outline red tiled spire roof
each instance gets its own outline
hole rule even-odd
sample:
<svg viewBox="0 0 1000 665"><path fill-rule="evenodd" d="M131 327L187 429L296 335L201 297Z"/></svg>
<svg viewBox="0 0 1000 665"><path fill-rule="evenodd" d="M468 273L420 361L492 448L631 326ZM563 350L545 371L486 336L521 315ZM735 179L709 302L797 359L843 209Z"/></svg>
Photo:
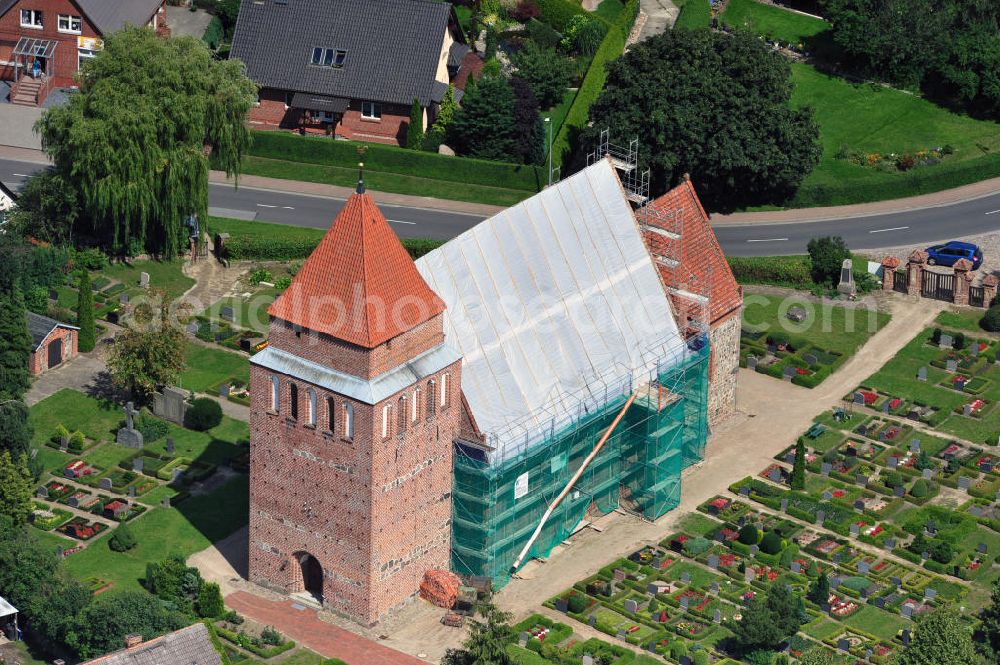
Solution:
<svg viewBox="0 0 1000 665"><path fill-rule="evenodd" d="M680 239L657 237L656 241L670 247L669 255L679 256L679 265L672 268L662 264L657 265L668 286L679 288L709 296L711 323L716 321L742 305L742 290L735 278L710 224L708 216L702 206L689 177L685 177L680 184L649 204L676 215L676 230L680 235Z"/></svg>
<svg viewBox="0 0 1000 665"><path fill-rule="evenodd" d="M365 348L374 348L443 312L446 306L421 277L409 255L369 195L359 186L359 191L348 199L327 233L296 275L288 288L267 310L272 316Z"/></svg>

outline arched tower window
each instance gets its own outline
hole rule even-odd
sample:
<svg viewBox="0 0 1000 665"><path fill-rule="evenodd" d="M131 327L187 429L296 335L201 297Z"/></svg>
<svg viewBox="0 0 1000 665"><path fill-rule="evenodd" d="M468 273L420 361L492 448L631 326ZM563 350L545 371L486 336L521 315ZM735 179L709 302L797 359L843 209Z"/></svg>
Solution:
<svg viewBox="0 0 1000 665"><path fill-rule="evenodd" d="M436 382L432 379L427 382L426 398L427 412L427 417L431 418L435 415L436 407Z"/></svg>
<svg viewBox="0 0 1000 665"><path fill-rule="evenodd" d="M290 417L294 420L298 420L298 388L296 383L290 383Z"/></svg>
<svg viewBox="0 0 1000 665"><path fill-rule="evenodd" d="M315 427L317 423L318 415L317 417L318 399L315 390L310 387L307 390L309 411L308 409L308 425Z"/></svg>
<svg viewBox="0 0 1000 665"><path fill-rule="evenodd" d="M415 388L412 396L411 413L411 420L415 423L419 420L420 414L419 406L420 404L421 388Z"/></svg>
<svg viewBox="0 0 1000 665"><path fill-rule="evenodd" d="M398 432L401 434L406 431L408 422L409 415L407 407L407 396L400 396L398 402Z"/></svg>
<svg viewBox="0 0 1000 665"><path fill-rule="evenodd" d="M327 419L328 417L327 427L328 431L335 432L335 400L331 397L326 397Z"/></svg>
<svg viewBox="0 0 1000 665"><path fill-rule="evenodd" d="M383 438L387 438L391 432L392 408L392 404L384 404L382 412L382 422L381 433Z"/></svg>
<svg viewBox="0 0 1000 665"><path fill-rule="evenodd" d="M354 420L353 405L348 402L344 402L344 436L349 439L352 439L354 435Z"/></svg>
<svg viewBox="0 0 1000 665"><path fill-rule="evenodd" d="M280 382L278 377L271 375L271 410L275 412L280 411Z"/></svg>
<svg viewBox="0 0 1000 665"><path fill-rule="evenodd" d="M441 376L440 395L440 405L442 409L448 406L450 402L448 388L449 390L449 383L450 375L446 373Z"/></svg>

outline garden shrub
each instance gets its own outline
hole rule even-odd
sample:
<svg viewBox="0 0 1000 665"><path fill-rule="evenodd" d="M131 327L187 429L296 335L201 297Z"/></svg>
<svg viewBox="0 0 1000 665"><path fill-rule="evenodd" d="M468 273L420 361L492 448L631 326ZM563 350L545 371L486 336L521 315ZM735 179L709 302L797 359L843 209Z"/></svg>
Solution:
<svg viewBox="0 0 1000 665"><path fill-rule="evenodd" d="M103 252L98 249L87 249L85 250L78 250L73 253L72 260L74 267L84 269L90 271L99 271L105 269L108 264L107 256Z"/></svg>
<svg viewBox="0 0 1000 665"><path fill-rule="evenodd" d="M135 536L127 524L123 522L115 529L108 541L109 548L114 551L119 552L124 552L132 549L138 544Z"/></svg>
<svg viewBox="0 0 1000 665"><path fill-rule="evenodd" d="M574 17L578 15L586 15L586 12L579 3L573 2L570 0L537 0L539 12L539 19L548 24L554 29L560 32L564 32L569 26Z"/></svg>
<svg viewBox="0 0 1000 665"><path fill-rule="evenodd" d="M569 612L577 614L581 613L588 607L589 603L586 597L582 594L578 593L573 593L567 599L567 604Z"/></svg>
<svg viewBox="0 0 1000 665"><path fill-rule="evenodd" d="M142 434L144 443L148 444L154 442L167 435L170 429L168 423L158 418L141 412L135 420L136 429Z"/></svg>
<svg viewBox="0 0 1000 665"><path fill-rule="evenodd" d="M745 655L745 660L752 665L771 665L775 652L764 649L757 649Z"/></svg>
<svg viewBox="0 0 1000 665"><path fill-rule="evenodd" d="M671 658L677 661L679 661L681 657L688 655L688 648L686 642L679 640L671 643L669 650Z"/></svg>
<svg viewBox="0 0 1000 665"><path fill-rule="evenodd" d="M781 537L773 531L769 531L762 537L760 544L760 550L765 553L773 555L777 554L781 551L783 544Z"/></svg>
<svg viewBox="0 0 1000 665"><path fill-rule="evenodd" d="M990 307L981 319L979 323L983 329L992 332L1000 332L1000 307L994 305Z"/></svg>
<svg viewBox="0 0 1000 665"><path fill-rule="evenodd" d="M287 276L283 276L275 281L275 288L282 291L286 289L290 286L291 282L291 277Z"/></svg>
<svg viewBox="0 0 1000 665"><path fill-rule="evenodd" d="M265 645L276 646L283 644L284 641L282 635L272 626L266 626L261 633L261 640Z"/></svg>
<svg viewBox="0 0 1000 665"><path fill-rule="evenodd" d="M526 25L528 35L531 40L544 47L553 48L557 46L560 42L560 33L547 24L532 18Z"/></svg>
<svg viewBox="0 0 1000 665"><path fill-rule="evenodd" d="M70 433L68 429L61 422L56 426L54 434L51 440L56 443L61 443L63 439L69 439Z"/></svg>
<svg viewBox="0 0 1000 665"><path fill-rule="evenodd" d="M709 662L709 658L706 652L702 650L694 652L693 661L694 665L708 665Z"/></svg>
<svg viewBox="0 0 1000 665"><path fill-rule="evenodd" d="M193 400L191 406L185 415L185 426L196 431L205 431L214 427L220 424L222 419L222 411L221 407L215 400L205 397L201 397Z"/></svg>
<svg viewBox="0 0 1000 665"><path fill-rule="evenodd" d="M80 430L76 430L70 435L68 445L68 450L75 452L82 452L86 444L86 440L84 435Z"/></svg>
<svg viewBox="0 0 1000 665"><path fill-rule="evenodd" d="M220 587L217 583L210 582L206 582L201 585L198 597L196 608L200 617L205 618L214 618L218 617L224 613L225 609Z"/></svg>
<svg viewBox="0 0 1000 665"><path fill-rule="evenodd" d="M929 552L933 560L945 565L950 562L954 555L954 550L950 542L939 539L934 539L929 546Z"/></svg>
<svg viewBox="0 0 1000 665"><path fill-rule="evenodd" d="M693 558L707 550L710 547L711 543L708 539L701 537L697 537L686 540L683 547L685 553L689 556Z"/></svg>
<svg viewBox="0 0 1000 665"><path fill-rule="evenodd" d="M757 528L752 524L747 524L740 528L738 538L739 542L748 545L757 544L759 537Z"/></svg>
<svg viewBox="0 0 1000 665"><path fill-rule="evenodd" d="M953 345L952 345L955 350L961 350L965 348L966 344L966 336L961 332L956 332L953 337Z"/></svg>
<svg viewBox="0 0 1000 665"><path fill-rule="evenodd" d="M934 345L939 345L942 334L942 329L935 327L932 332L931 339L931 343Z"/></svg>
<svg viewBox="0 0 1000 665"><path fill-rule="evenodd" d="M272 274L266 269L257 269L252 272L249 277L249 283L254 286L258 285L262 282L270 282L272 279Z"/></svg>
<svg viewBox="0 0 1000 665"><path fill-rule="evenodd" d="M810 276L811 264L809 257L804 255L796 256L772 257L726 257L737 281L742 284L762 284L809 289L812 285L812 280Z"/></svg>
<svg viewBox="0 0 1000 665"><path fill-rule="evenodd" d="M915 498L922 498L926 497L930 490L928 481L922 478L916 480L910 490L910 494Z"/></svg>

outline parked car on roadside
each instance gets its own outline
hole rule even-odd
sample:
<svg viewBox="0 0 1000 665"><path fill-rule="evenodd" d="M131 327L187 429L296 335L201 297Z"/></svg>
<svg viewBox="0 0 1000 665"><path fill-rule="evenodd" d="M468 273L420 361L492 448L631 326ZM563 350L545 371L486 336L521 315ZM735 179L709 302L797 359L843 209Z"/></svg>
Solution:
<svg viewBox="0 0 1000 665"><path fill-rule="evenodd" d="M929 256L929 265L953 266L960 259L965 258L972 262L974 270L979 268L983 260L982 250L976 244L958 241L951 241L946 243L932 246L925 249Z"/></svg>

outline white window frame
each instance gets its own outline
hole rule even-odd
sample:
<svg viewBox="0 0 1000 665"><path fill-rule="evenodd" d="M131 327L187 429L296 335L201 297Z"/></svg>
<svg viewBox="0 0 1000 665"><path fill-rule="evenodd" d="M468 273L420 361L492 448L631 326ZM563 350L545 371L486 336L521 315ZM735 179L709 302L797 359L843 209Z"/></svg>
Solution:
<svg viewBox="0 0 1000 665"><path fill-rule="evenodd" d="M382 425L381 430L383 439L387 438L391 435L392 404L388 403L383 406L382 413Z"/></svg>
<svg viewBox="0 0 1000 665"><path fill-rule="evenodd" d="M314 428L317 424L318 398L317 394L314 389L310 387L311 388L307 388L308 402L308 418L307 423Z"/></svg>
<svg viewBox="0 0 1000 665"><path fill-rule="evenodd" d="M377 102L363 101L361 113L363 119L370 120L381 120L382 111L381 110L381 104Z"/></svg>
<svg viewBox="0 0 1000 665"><path fill-rule="evenodd" d="M280 412L280 381L277 376L271 375L271 410L274 412Z"/></svg>
<svg viewBox="0 0 1000 665"><path fill-rule="evenodd" d="M353 405L348 402L344 402L344 436L348 439L353 439L354 435L354 414Z"/></svg>
<svg viewBox="0 0 1000 665"><path fill-rule="evenodd" d="M78 48L78 69L82 68L84 61L92 59L97 56L98 52L97 50Z"/></svg>
<svg viewBox="0 0 1000 665"><path fill-rule="evenodd" d="M30 9L20 9L20 23L21 27L33 29L43 29L44 25L44 15L42 10ZM28 18L28 23L25 22L26 13Z"/></svg>
<svg viewBox="0 0 1000 665"><path fill-rule="evenodd" d="M309 64L313 66L322 66L324 51L324 47L318 47L314 46L311 50ZM319 57L317 59L317 52Z"/></svg>
<svg viewBox="0 0 1000 665"><path fill-rule="evenodd" d="M440 389L440 405L442 409L448 406L448 383L449 375L450 374L446 373L441 376Z"/></svg>
<svg viewBox="0 0 1000 665"><path fill-rule="evenodd" d="M82 17L80 16L63 14L58 14L57 28L58 32L69 34L82 34ZM63 27L64 20L67 27ZM72 26L76 24L76 29Z"/></svg>
<svg viewBox="0 0 1000 665"><path fill-rule="evenodd" d="M412 403L411 408L411 420L414 424L419 421L419 404L420 400L421 392L420 388L416 388L413 393Z"/></svg>

